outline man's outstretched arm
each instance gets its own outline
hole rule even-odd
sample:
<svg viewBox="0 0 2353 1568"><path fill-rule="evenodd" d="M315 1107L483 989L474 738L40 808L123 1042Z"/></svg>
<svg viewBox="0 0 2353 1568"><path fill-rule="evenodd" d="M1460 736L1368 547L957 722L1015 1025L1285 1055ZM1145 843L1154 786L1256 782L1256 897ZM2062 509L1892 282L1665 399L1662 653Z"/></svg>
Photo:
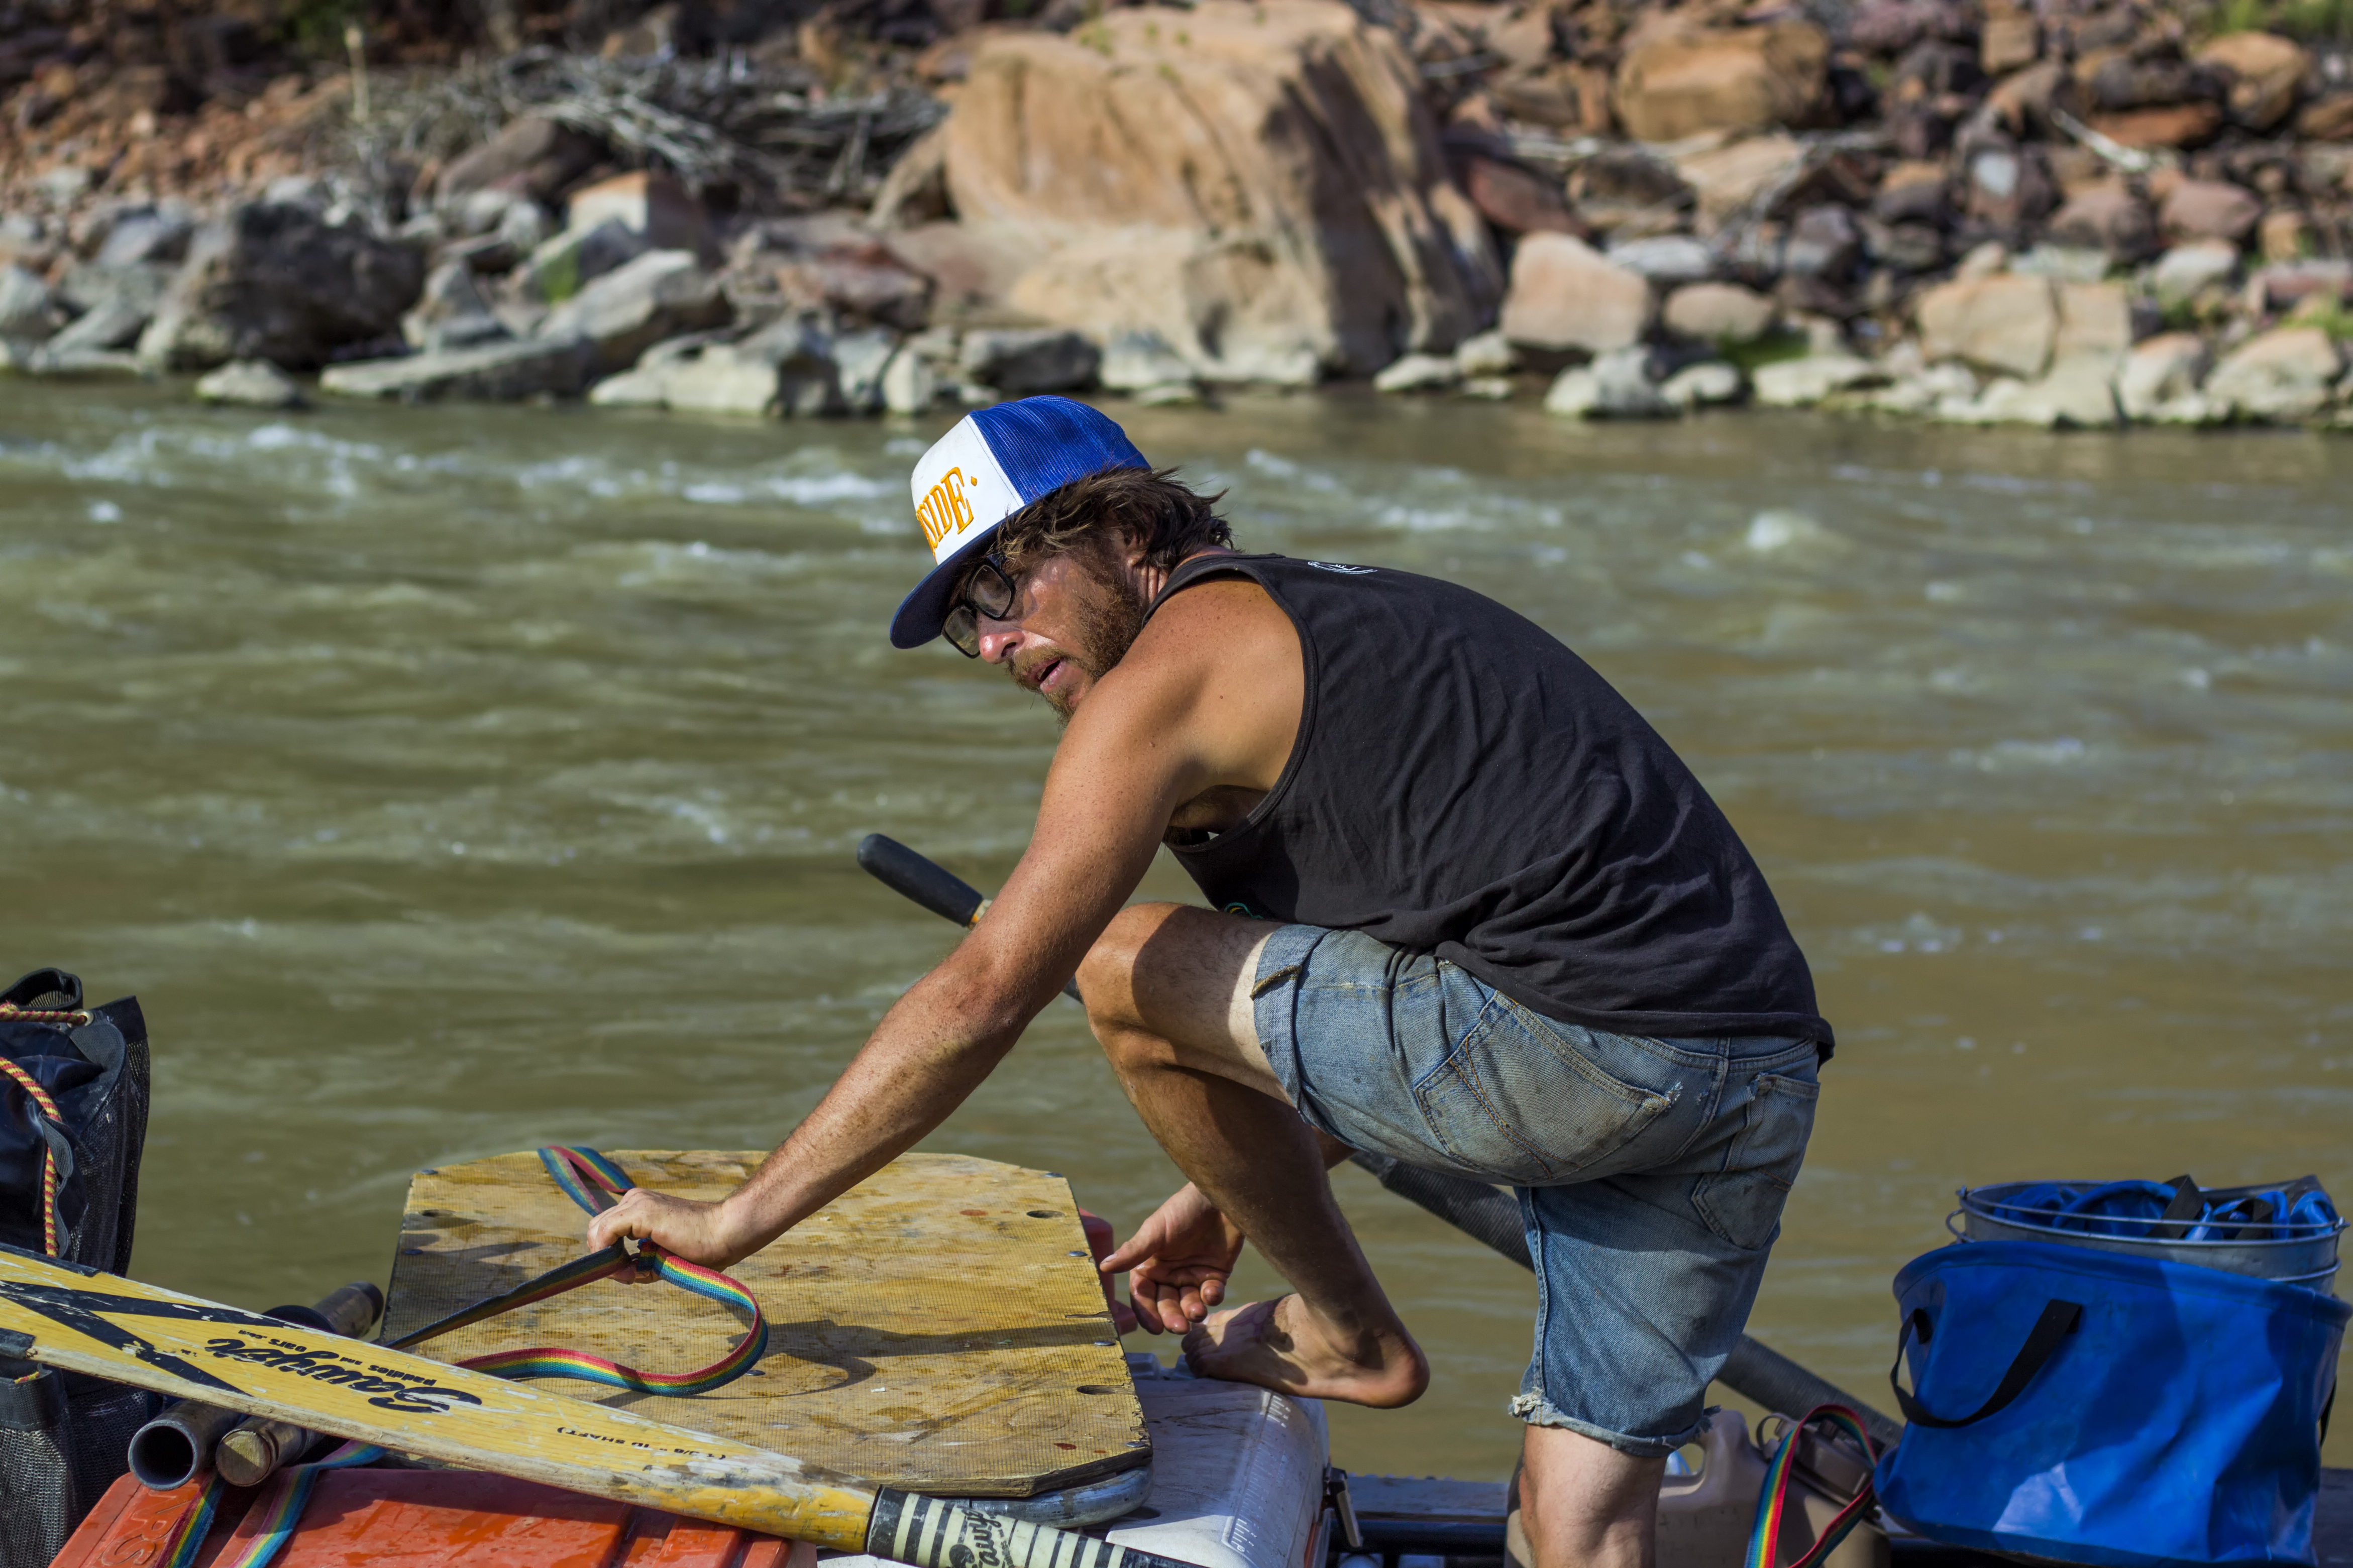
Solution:
<svg viewBox="0 0 2353 1568"><path fill-rule="evenodd" d="M890 1162L937 1126L986 1079L1072 972L1145 874L1176 802L1221 781L1188 740L1198 684L1177 660L1112 670L1073 720L1050 773L1032 843L986 918L952 954L900 998L818 1107L737 1192L712 1205L637 1189L589 1226L588 1242L600 1247L626 1237L647 1238L690 1260L723 1268L755 1251Z"/></svg>

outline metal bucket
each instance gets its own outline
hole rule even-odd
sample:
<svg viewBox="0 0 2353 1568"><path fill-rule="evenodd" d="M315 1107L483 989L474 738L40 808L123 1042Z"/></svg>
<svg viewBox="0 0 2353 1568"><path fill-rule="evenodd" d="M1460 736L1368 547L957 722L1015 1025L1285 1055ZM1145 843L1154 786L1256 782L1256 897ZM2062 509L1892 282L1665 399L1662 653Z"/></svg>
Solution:
<svg viewBox="0 0 2353 1568"><path fill-rule="evenodd" d="M2104 1216L2098 1223L2120 1235L2054 1227L2049 1211L2020 1207L2009 1201L2021 1191L2052 1183L2006 1183L1960 1190L1959 1237L1968 1241L2019 1240L2064 1244L2189 1264L2328 1290L2337 1268L2338 1237L2346 1226L2344 1219L2316 1236L2313 1225L2264 1222L2242 1224L2230 1239L2203 1241L2168 1238L2164 1233L2182 1229L2185 1222ZM2271 1188L2208 1189L2205 1196L2224 1201ZM2086 1181L2060 1184L2092 1188L2105 1184Z"/></svg>

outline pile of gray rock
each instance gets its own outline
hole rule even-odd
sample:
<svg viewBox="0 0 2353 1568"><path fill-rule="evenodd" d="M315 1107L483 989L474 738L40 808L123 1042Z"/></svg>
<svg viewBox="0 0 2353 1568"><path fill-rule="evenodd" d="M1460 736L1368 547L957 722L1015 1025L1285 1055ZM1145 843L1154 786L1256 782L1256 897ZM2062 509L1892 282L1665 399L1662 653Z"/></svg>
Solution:
<svg viewBox="0 0 2353 1568"><path fill-rule="evenodd" d="M1564 418L1662 418L1735 403L2042 426L2285 422L2353 426L2353 54L2129 0L1869 0L1806 9L1714 0L1660 6L1573 0L1201 0L1187 8L1123 5L1054 26L976 23L913 62L951 107L893 167L871 206L776 216L723 210L659 168L617 174L621 151L569 124L527 115L396 192L343 168L283 178L209 211L44 174L42 206L0 215L0 367L43 374L204 373L199 396L290 407L307 394L394 399L581 399L604 407L791 417L897 413L1042 391L1098 389L1155 404L1200 400L1206 387L1365 379L1384 395L1535 400Z"/></svg>
<svg viewBox="0 0 2353 1568"><path fill-rule="evenodd" d="M1584 418L1672 416L1715 402L1841 409L1960 423L2103 429L2128 422L2316 424L2352 428L2353 260L2308 256L2266 260L2230 237L2174 221L2165 247L2136 264L2097 247L2042 241L2018 252L1996 239L1980 242L1950 271L1911 289L1898 309L1873 318L1809 310L1790 288L1761 286L1757 263L1693 237L1652 237L1599 247L1565 235L1528 235L1516 248L1499 338L1466 343L1451 365L1395 366L1376 384L1398 391L1450 386L1482 392L1481 370L1506 352L1526 363L1578 360L1556 374L1544 400L1551 412ZM1803 224L1793 226L1782 258L1808 242Z"/></svg>

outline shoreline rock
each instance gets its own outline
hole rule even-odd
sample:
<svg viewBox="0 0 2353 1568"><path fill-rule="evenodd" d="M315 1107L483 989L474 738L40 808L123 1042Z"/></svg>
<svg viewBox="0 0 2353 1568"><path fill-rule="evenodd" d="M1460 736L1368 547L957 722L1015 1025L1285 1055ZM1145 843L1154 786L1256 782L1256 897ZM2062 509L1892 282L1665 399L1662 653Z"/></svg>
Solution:
<svg viewBox="0 0 2353 1568"><path fill-rule="evenodd" d="M2353 428L2353 45L2216 24L2182 0L2031 11L2000 0L1871 0L1795 17L1725 0L1616 5L1606 0L1389 0L1361 12L1331 0L1087 7L1054 0L1022 19L938 5L913 18L836 12L788 27L752 6L730 22L619 0L565 11L546 49L469 33L370 37L377 94L364 118L353 78L259 32L239 69L151 75L142 23L30 36L0 52L0 367L22 374L111 375L265 363L344 396L541 398L780 416L898 415L1039 390L1106 391L1145 405L1201 401L1208 386L1363 381L1383 395L1539 401L1565 416L1662 418L1735 402L2058 429L2238 422ZM590 108L589 81L645 106L634 131Z"/></svg>

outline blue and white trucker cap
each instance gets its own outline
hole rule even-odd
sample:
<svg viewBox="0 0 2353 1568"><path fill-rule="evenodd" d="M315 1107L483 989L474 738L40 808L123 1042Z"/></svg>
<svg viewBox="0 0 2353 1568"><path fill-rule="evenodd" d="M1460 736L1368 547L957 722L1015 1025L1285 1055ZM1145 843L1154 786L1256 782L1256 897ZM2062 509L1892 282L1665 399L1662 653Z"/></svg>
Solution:
<svg viewBox="0 0 2353 1568"><path fill-rule="evenodd" d="M1110 469L1150 467L1115 423L1086 405L1058 395L1038 395L977 409L960 421L924 454L913 468L910 485L915 513L936 564L901 605L891 626L891 642L901 649L918 647L940 635L953 592L1006 518L1066 483Z"/></svg>

